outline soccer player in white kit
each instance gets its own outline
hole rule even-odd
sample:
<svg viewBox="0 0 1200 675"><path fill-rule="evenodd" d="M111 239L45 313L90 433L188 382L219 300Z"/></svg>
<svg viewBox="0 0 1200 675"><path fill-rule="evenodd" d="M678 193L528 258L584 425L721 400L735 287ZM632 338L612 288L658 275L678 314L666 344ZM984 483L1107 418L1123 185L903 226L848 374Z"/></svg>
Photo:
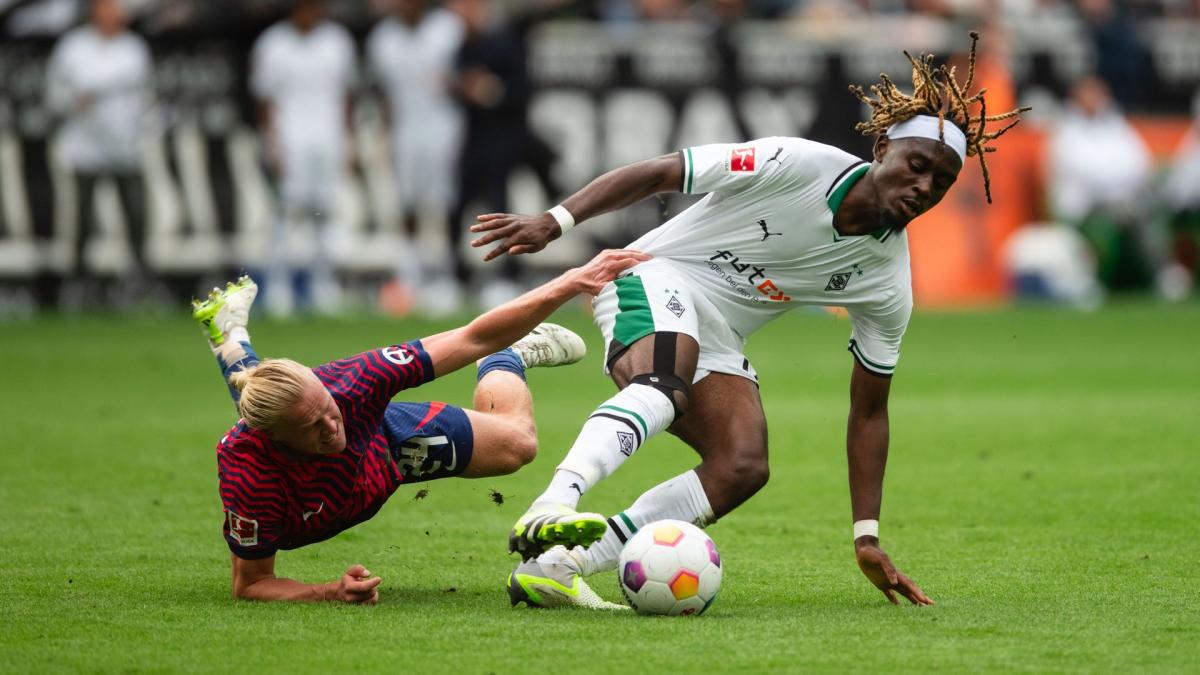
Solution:
<svg viewBox="0 0 1200 675"><path fill-rule="evenodd" d="M343 27L326 19L324 0L297 0L288 18L270 27L257 40L251 54L250 87L259 104L260 125L268 167L278 177L281 213L273 225L268 252L265 299L268 310L278 314L289 314L293 306L293 263L287 246L288 232L307 220L317 226L318 240L310 267L312 300L320 311L336 312L340 299L331 258L331 218L336 191L345 170L350 104L350 86L354 73L356 53L352 35Z"/></svg>
<svg viewBox="0 0 1200 675"><path fill-rule="evenodd" d="M466 35L462 19L447 10L429 6L429 0L397 0L392 15L377 23L367 38L366 51L372 73L387 98L398 199L405 219L404 232L409 232L409 224L420 226L426 246L419 256L407 245L398 276L410 285L424 284L427 277L434 277L431 294L438 296L439 305L458 306L452 297L461 292L447 270L452 268L448 230L450 213L458 197L457 174L465 121L460 105L451 94L456 57ZM429 235L436 232L437 250L429 250Z"/></svg>
<svg viewBox="0 0 1200 675"><path fill-rule="evenodd" d="M510 547L526 558L509 577L508 590L513 604L602 606L580 576L614 568L623 543L646 523L671 517L705 526L740 505L766 483L768 476L766 424L753 367L742 351L748 335L794 306L839 306L852 317L849 350L853 356L847 447L855 555L861 571L894 603L898 594L919 605L933 601L894 566L878 542L878 524L888 443L887 395L913 302L905 226L943 199L968 156L983 158L988 143L1013 125L986 133L984 123L1014 118L1019 110L991 117L971 109L982 97L969 95L974 63L974 41L966 85L960 85L952 68L934 66L930 55L913 61L914 95L903 95L885 75L872 100L859 87L850 88L873 109L871 119L855 127L866 134L878 134L870 164L833 147L797 138L767 138L740 145L705 145L617 169L597 179L546 214L530 217L494 213L479 217L477 246L500 242L485 258L534 252L577 222L668 190L707 195L698 203L629 246L655 256L607 286L594 301L595 320L607 344L606 370L622 390L592 412L549 485L510 532ZM700 453L700 465L647 491L626 510L610 518L575 511L581 495L611 473L652 436L668 429Z"/></svg>
<svg viewBox="0 0 1200 675"><path fill-rule="evenodd" d="M49 61L46 91L48 108L63 117L63 126L54 146L57 161L74 175L76 191L76 222L74 262L64 284L61 300L66 309L83 309L88 285L85 256L88 234L97 228L93 199L98 182L110 178L116 185L135 263L127 289L137 296L146 290L147 275L144 188L141 153L145 131L145 113L150 109L152 64L151 52L142 37L126 29L127 17L118 0L92 0L90 23L68 33L57 43Z"/></svg>

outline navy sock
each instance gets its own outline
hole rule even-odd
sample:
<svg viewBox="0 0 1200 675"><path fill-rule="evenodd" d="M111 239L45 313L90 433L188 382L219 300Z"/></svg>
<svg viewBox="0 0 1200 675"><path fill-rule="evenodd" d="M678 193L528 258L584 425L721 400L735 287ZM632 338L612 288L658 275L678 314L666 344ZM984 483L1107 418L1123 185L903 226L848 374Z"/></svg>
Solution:
<svg viewBox="0 0 1200 675"><path fill-rule="evenodd" d="M227 382L227 386L232 399L236 406L239 402L240 398L240 392L228 382L229 377L232 373L241 371L259 364L260 360L248 341L242 341L239 343L243 352L238 359L231 363L226 363L224 359L218 354L216 358L222 372L223 379Z"/></svg>
<svg viewBox="0 0 1200 675"><path fill-rule="evenodd" d="M525 368L520 358L510 347L509 348L488 356L479 364L477 374L477 382L483 379L486 374L495 370L501 370L514 373L525 381Z"/></svg>

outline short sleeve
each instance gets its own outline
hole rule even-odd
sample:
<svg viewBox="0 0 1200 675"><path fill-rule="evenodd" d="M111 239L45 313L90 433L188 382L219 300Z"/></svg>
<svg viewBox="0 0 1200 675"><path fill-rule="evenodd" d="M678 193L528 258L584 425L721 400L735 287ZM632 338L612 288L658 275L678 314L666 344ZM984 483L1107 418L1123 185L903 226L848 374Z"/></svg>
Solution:
<svg viewBox="0 0 1200 675"><path fill-rule="evenodd" d="M275 471L266 466L257 466L252 462L219 459L219 488L224 512L223 535L232 553L242 559L255 560L269 557L277 553L286 506L284 500L285 491Z"/></svg>
<svg viewBox="0 0 1200 675"><path fill-rule="evenodd" d="M848 349L862 366L870 372L883 376L892 376L898 362L901 342L911 315L912 303L910 295L905 295L901 300L878 307L864 308L848 308L852 322L852 331Z"/></svg>
<svg viewBox="0 0 1200 675"><path fill-rule="evenodd" d="M329 363L314 369L316 375L336 397L344 398L357 405L365 405L370 409L382 409L399 391L417 387L433 379L434 372L431 360L419 340L403 344L380 348Z"/></svg>
<svg viewBox="0 0 1200 675"><path fill-rule="evenodd" d="M681 151L684 165L682 192L689 194L702 194L719 191L730 192L739 192L788 167L797 167L797 155L801 149L793 139L779 138L765 138L742 144L714 144L691 147Z"/></svg>

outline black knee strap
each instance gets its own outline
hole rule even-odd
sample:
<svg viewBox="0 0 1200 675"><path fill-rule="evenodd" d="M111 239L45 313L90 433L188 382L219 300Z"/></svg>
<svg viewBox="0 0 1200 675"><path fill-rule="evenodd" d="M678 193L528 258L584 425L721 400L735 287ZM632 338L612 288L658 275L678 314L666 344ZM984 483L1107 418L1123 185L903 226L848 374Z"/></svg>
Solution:
<svg viewBox="0 0 1200 675"><path fill-rule="evenodd" d="M684 412L673 394L678 391L686 399L690 393L690 385L675 374L676 344L678 334L673 332L662 332L654 334L653 372L636 375L630 379L630 383L649 386L661 392L670 400L674 410L674 419L678 419Z"/></svg>
<svg viewBox="0 0 1200 675"><path fill-rule="evenodd" d="M661 392L670 400L674 410L674 419L678 419L684 411L680 407L673 394L677 391L687 398L691 387L675 374L671 373L666 375L656 374L642 374L635 376L630 380L630 384L640 384L649 386Z"/></svg>

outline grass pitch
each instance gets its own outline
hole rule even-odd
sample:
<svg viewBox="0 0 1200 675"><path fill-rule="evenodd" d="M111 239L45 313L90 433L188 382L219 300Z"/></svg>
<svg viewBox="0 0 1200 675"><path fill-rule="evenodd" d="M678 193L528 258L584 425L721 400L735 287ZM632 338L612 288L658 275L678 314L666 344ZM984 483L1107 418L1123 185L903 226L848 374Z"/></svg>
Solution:
<svg viewBox="0 0 1200 675"><path fill-rule="evenodd" d="M883 546L938 603L935 607L892 606L857 572L852 552L843 442L851 358L844 350L849 324L830 315L796 313L768 326L750 342L749 355L760 373L770 428L772 480L760 495L710 529L726 564L724 587L709 614L689 620L510 609L501 584L516 560L505 555L506 529L540 490L587 413L613 390L599 372L598 336L585 317L569 309L556 317L585 334L593 353L580 366L531 372L543 451L535 463L513 477L428 483L429 497L414 502L415 487L402 487L375 519L327 542L279 555L278 573L307 581L334 579L349 563L362 562L384 578L378 607L262 604L232 601L212 448L234 416L216 367L195 327L184 318L120 321L48 319L0 327L1 427L0 671L363 671L489 673L799 671L1194 672L1200 655L1197 524L1200 520L1200 306L1129 305L1085 315L1033 309L914 317L892 391L892 442L882 521ZM254 324L258 352L314 363L440 330L442 325L369 319L360 321ZM588 494L583 506L607 513L625 507L645 489L695 463L685 446L665 436L648 444L618 474ZM464 371L409 394L463 404L469 402L474 376ZM591 579L601 595L618 598L614 574Z"/></svg>

